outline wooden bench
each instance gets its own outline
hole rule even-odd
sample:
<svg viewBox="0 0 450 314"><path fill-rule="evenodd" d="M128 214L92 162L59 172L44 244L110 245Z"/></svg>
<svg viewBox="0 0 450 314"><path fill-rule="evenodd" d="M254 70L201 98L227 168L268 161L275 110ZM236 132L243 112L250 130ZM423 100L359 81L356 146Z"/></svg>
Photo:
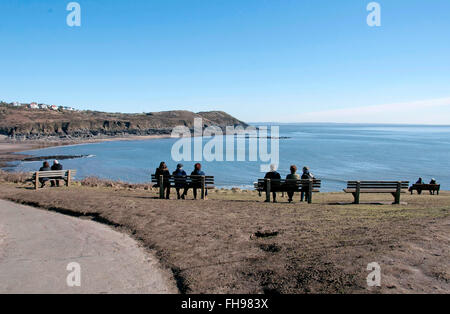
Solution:
<svg viewBox="0 0 450 314"><path fill-rule="evenodd" d="M413 184L409 189L412 195L415 189L420 195L422 192L423 191L429 191L433 196L435 193L436 192L439 196L440 186L439 184Z"/></svg>
<svg viewBox="0 0 450 314"><path fill-rule="evenodd" d="M275 192L304 192L308 193L308 203L312 203L312 194L315 193L320 192L321 180L315 179L311 180L307 179L300 180L290 179L257 179L259 181L254 183L255 188L261 196L261 192L266 191L266 201L270 202L270 193Z"/></svg>
<svg viewBox="0 0 450 314"><path fill-rule="evenodd" d="M68 187L76 174L76 170L59 170L57 171L43 171L31 172L31 178L26 181L30 181L34 184L36 191L39 187L39 183L40 183L39 179L45 179L64 180L66 184Z"/></svg>
<svg viewBox="0 0 450 314"><path fill-rule="evenodd" d="M400 197L402 193L406 193L408 189L409 185L409 181L347 181L347 188L343 190L346 193L352 193L354 197L354 203L359 205L360 201L360 193L391 193L394 197L394 204L400 204Z"/></svg>
<svg viewBox="0 0 450 314"><path fill-rule="evenodd" d="M214 189L214 176L199 176L195 175L179 176L161 176L160 175L158 179L155 174L151 174L151 182L159 185L160 193L160 198L164 200L164 190L168 185L172 188L178 188L182 189L187 188L197 188L201 189L201 199L205 199L205 191L208 189Z"/></svg>

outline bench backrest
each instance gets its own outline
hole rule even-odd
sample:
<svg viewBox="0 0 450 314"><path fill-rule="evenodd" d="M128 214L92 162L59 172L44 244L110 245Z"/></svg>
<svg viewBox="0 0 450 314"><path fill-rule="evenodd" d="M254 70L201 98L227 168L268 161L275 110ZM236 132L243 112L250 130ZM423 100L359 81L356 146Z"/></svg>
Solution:
<svg viewBox="0 0 450 314"><path fill-rule="evenodd" d="M185 184L199 184L202 182L202 178L204 177L205 179L205 183L206 185L210 185L214 184L214 176L202 176L195 175L179 176L175 176L172 175L168 176L164 176L164 182L168 182L173 185L178 184L180 185ZM157 178L155 174L152 174L151 177L152 183L159 183L160 178Z"/></svg>
<svg viewBox="0 0 450 314"><path fill-rule="evenodd" d="M310 180L306 179L298 179L300 180L292 179L270 179L271 185L274 186L281 186L288 187L292 186L293 188L308 187L309 187ZM321 187L321 180L319 179L313 179L312 186L316 189ZM258 179L258 183L257 184L259 188L263 188L265 185L266 179Z"/></svg>
<svg viewBox="0 0 450 314"><path fill-rule="evenodd" d="M76 174L77 171L76 170L57 170L55 171L43 171L31 172L32 178L36 178L36 174L38 173L39 174L39 178L53 178L64 177L64 178L68 177L70 171L71 177L73 178Z"/></svg>
<svg viewBox="0 0 450 314"><path fill-rule="evenodd" d="M366 189L374 190L378 189L389 190L397 190L400 182L400 186L401 190L407 190L409 187L409 181L348 181L347 184L347 188L350 189L356 189L359 183L360 188L362 191Z"/></svg>

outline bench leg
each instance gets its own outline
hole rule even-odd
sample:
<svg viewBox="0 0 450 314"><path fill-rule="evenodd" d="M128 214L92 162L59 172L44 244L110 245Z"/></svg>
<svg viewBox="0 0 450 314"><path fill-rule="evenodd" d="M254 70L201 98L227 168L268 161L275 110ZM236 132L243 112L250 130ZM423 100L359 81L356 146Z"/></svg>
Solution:
<svg viewBox="0 0 450 314"><path fill-rule="evenodd" d="M308 204L312 204L313 187L313 182L311 179L309 182L308 197Z"/></svg>
<svg viewBox="0 0 450 314"><path fill-rule="evenodd" d="M35 179L35 190L38 190L39 178L39 172L36 172Z"/></svg>
<svg viewBox="0 0 450 314"><path fill-rule="evenodd" d="M272 180L268 179L266 181L266 202L270 202L270 198L271 186L271 181Z"/></svg>
<svg viewBox="0 0 450 314"><path fill-rule="evenodd" d="M392 204L396 205L400 203L398 197L397 198L397 193L395 192L396 193L392 193L392 194L394 198L394 203Z"/></svg>
<svg viewBox="0 0 450 314"><path fill-rule="evenodd" d="M360 204L360 197L361 183L362 182L358 181L356 187L356 193L355 191L354 196L355 204Z"/></svg>
<svg viewBox="0 0 450 314"><path fill-rule="evenodd" d="M354 204L360 204L360 193L354 192L356 193L352 193L352 194L354 198Z"/></svg>
<svg viewBox="0 0 450 314"><path fill-rule="evenodd" d="M394 204L400 204L401 188L401 183L400 181L397 185L397 190L394 194L395 199Z"/></svg>
<svg viewBox="0 0 450 314"><path fill-rule="evenodd" d="M205 198L205 179L204 175L201 179L201 199L204 200Z"/></svg>
<svg viewBox="0 0 450 314"><path fill-rule="evenodd" d="M71 171L69 169L67 177L66 186L69 187L71 183L72 175Z"/></svg>
<svg viewBox="0 0 450 314"><path fill-rule="evenodd" d="M164 179L162 175L161 175L159 179L160 191L160 199L164 199Z"/></svg>

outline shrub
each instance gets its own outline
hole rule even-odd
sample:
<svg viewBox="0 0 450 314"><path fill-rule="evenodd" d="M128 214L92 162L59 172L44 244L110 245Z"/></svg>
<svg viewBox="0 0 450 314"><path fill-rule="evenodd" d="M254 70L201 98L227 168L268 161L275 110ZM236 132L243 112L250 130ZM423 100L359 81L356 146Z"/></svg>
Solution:
<svg viewBox="0 0 450 314"><path fill-rule="evenodd" d="M10 172L2 170L0 170L0 181L5 182L18 183L22 183L26 181L30 176L28 173L22 172Z"/></svg>
<svg viewBox="0 0 450 314"><path fill-rule="evenodd" d="M88 177L84 179L80 181L80 182L82 186L95 187L107 187L118 188L139 189L147 190L151 189L152 185L150 184L138 184L128 183L120 181L115 181L106 179L102 179L97 177Z"/></svg>

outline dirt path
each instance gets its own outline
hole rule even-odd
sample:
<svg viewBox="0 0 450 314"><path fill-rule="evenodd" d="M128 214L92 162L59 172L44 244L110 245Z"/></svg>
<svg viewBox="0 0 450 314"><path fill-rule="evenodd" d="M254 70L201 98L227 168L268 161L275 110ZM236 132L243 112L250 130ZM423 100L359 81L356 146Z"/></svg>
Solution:
<svg viewBox="0 0 450 314"><path fill-rule="evenodd" d="M94 222L45 211L0 200L0 293L176 293L177 289L170 273L162 270L154 257L148 254L132 239L128 236L115 231L104 225ZM68 264L74 262L81 266L81 287L69 287L65 280L71 272L66 269Z"/></svg>

